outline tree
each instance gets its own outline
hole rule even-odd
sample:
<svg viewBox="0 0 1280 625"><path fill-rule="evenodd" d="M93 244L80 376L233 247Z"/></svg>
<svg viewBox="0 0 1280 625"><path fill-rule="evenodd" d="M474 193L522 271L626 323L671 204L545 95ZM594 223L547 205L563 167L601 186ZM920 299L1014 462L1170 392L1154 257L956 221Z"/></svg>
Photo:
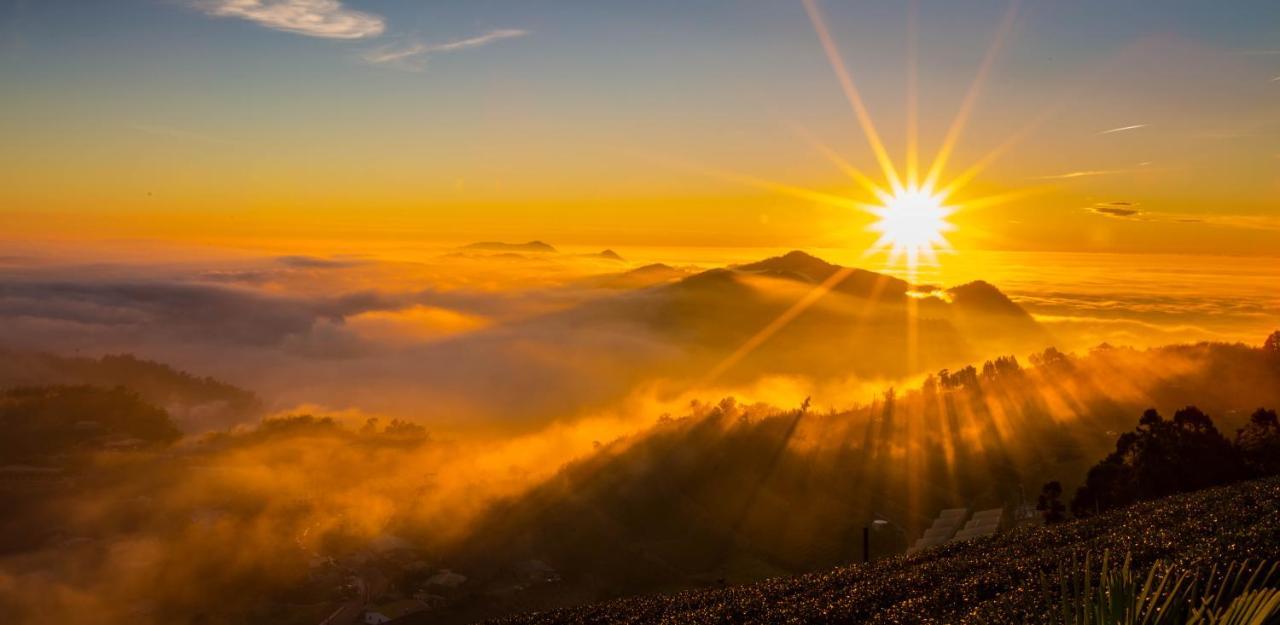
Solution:
<svg viewBox="0 0 1280 625"><path fill-rule="evenodd" d="M1030 360L1033 365L1047 370L1062 369L1069 369L1071 366L1071 357L1052 346L1047 348L1040 353L1031 355Z"/></svg>
<svg viewBox="0 0 1280 625"><path fill-rule="evenodd" d="M1079 488L1072 499L1070 506L1072 514L1076 517L1083 518L1100 511L1120 506L1134 501L1132 470L1113 455L1089 469L1084 485Z"/></svg>
<svg viewBox="0 0 1280 625"><path fill-rule="evenodd" d="M926 378L922 385L922 392L927 397L933 397L937 394L939 385L937 376L933 374L929 374ZM947 371L943 370L943 374Z"/></svg>
<svg viewBox="0 0 1280 625"><path fill-rule="evenodd" d="M985 380L993 380L999 378L1012 376L1021 373L1021 368L1015 356L1001 356L992 361L988 361L984 363L982 371L982 378Z"/></svg>
<svg viewBox="0 0 1280 625"><path fill-rule="evenodd" d="M1265 341L1263 347L1264 352L1273 356L1280 357L1280 330L1277 330L1269 335Z"/></svg>
<svg viewBox="0 0 1280 625"><path fill-rule="evenodd" d="M938 376L938 380L942 387L950 389L961 388L976 389L979 384L977 369L974 366L970 365L962 369L952 372L946 369L939 371Z"/></svg>
<svg viewBox="0 0 1280 625"><path fill-rule="evenodd" d="M14 387L0 392L0 464L12 464L41 462L53 455L98 449L114 443L129 441L153 445L166 445L180 439L181 433L164 410L146 402L137 394L123 387L107 388L88 386Z"/></svg>
<svg viewBox="0 0 1280 625"><path fill-rule="evenodd" d="M1088 472L1084 485L1077 492L1071 503L1072 512L1079 516L1145 499L1155 498L1227 483L1247 477L1248 471L1239 449L1220 434L1210 417L1194 406L1189 406L1176 412L1172 419L1166 421L1154 408L1145 411L1134 431L1122 434L1117 440L1115 451Z"/></svg>
<svg viewBox="0 0 1280 625"><path fill-rule="evenodd" d="M1065 505L1060 501L1063 490L1061 483L1057 481L1051 481L1043 485L1037 504L1036 509L1042 512L1042 516L1046 524L1060 523L1065 520Z"/></svg>
<svg viewBox="0 0 1280 625"><path fill-rule="evenodd" d="M1235 445L1240 451L1251 475L1261 477L1280 473L1280 420L1278 420L1276 411L1260 408L1251 415L1250 422L1236 433Z"/></svg>

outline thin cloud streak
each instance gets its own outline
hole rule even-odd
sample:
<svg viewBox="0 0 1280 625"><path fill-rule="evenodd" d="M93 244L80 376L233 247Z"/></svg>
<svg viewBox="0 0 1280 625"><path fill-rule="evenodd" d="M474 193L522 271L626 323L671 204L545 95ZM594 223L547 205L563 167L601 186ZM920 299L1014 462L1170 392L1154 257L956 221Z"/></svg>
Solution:
<svg viewBox="0 0 1280 625"><path fill-rule="evenodd" d="M1086 170L1074 171L1061 174L1041 176L1036 179L1072 179L1076 178L1097 176L1110 175L1133 172L1138 170L1124 169L1118 169L1116 170Z"/></svg>
<svg viewBox="0 0 1280 625"><path fill-rule="evenodd" d="M473 37L437 44L429 44L421 42L414 42L406 45L386 46L366 52L363 56L364 60L370 64L399 66L406 69L420 70L425 64L425 56L438 53L448 53L480 47L502 40L522 37L528 35L529 31L521 29L497 29Z"/></svg>
<svg viewBox="0 0 1280 625"><path fill-rule="evenodd" d="M314 37L344 39L357 39L379 36L385 29L385 20L378 15L346 8L340 0L200 0L195 7L210 16L240 18L272 29Z"/></svg>
<svg viewBox="0 0 1280 625"><path fill-rule="evenodd" d="M1147 124L1135 124L1106 130L1099 132L1100 135L1117 133L1139 129L1147 127Z"/></svg>
<svg viewBox="0 0 1280 625"><path fill-rule="evenodd" d="M499 29L474 37L442 44L425 46L424 52L447 52L483 46L496 41L504 39L520 37L527 35L528 31L517 29Z"/></svg>
<svg viewBox="0 0 1280 625"><path fill-rule="evenodd" d="M1250 230L1273 231L1280 230L1280 218L1266 215L1224 215L1157 212L1139 210L1136 203L1128 202L1106 202L1092 205L1085 209L1090 212L1103 217L1134 222L1161 223L1170 223L1232 228Z"/></svg>

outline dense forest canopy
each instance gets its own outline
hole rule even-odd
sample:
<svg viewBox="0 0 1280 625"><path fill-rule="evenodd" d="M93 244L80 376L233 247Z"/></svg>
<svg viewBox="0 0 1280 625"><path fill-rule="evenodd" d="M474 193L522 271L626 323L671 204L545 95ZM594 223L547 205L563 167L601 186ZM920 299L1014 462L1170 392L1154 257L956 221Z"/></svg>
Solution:
<svg viewBox="0 0 1280 625"><path fill-rule="evenodd" d="M105 449L113 446L162 445L176 441L182 435L165 411L142 400L138 394L122 387L106 389L88 386L13 387L0 393L0 464L47 464L68 453Z"/></svg>

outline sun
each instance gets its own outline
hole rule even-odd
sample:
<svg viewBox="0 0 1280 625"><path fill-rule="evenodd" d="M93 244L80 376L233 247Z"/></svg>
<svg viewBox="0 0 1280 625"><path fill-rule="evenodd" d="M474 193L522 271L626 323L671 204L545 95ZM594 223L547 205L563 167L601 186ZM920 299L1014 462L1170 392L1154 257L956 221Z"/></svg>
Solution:
<svg viewBox="0 0 1280 625"><path fill-rule="evenodd" d="M868 206L867 210L877 217L877 221L870 226L871 230L880 233L880 238L873 247L873 251L888 250L890 264L904 258L908 271L914 271L922 258L934 261L938 250L950 248L944 234L955 227L947 220L954 210L945 204L945 197L927 187L905 187L891 194L883 194L881 206Z"/></svg>

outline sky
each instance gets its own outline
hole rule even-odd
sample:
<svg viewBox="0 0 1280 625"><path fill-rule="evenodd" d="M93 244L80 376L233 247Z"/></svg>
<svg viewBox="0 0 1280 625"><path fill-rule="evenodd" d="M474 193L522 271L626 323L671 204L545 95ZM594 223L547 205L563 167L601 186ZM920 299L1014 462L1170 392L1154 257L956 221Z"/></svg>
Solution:
<svg viewBox="0 0 1280 625"><path fill-rule="evenodd" d="M866 193L823 153L823 147L876 179L880 169L802 1L613 2L366 0L9 0L0 5L0 177L0 236L9 241L135 240L289 247L359 241L542 239L569 245L871 248L876 239L866 210L800 193L864 201ZM1277 255L1280 231L1280 5L1269 1L904 2L815 2L892 161L903 167L911 118L908 93L916 84L920 159L929 164L967 98L973 102L941 176L944 182L1011 139L1017 140L955 193L950 244L957 250L1252 255ZM974 81L990 49L992 62L984 80Z"/></svg>
<svg viewBox="0 0 1280 625"><path fill-rule="evenodd" d="M221 614L242 580L302 561L294 558L331 536L428 536L439 542L463 533L494 497L522 494L577 457L618 455L630 444L697 423L773 426L758 416L795 408L819 418L781 440L808 457L847 456L841 442L893 430L892 460L912 515L939 465L925 457L942 442L945 462L1020 449L1017 438L1083 415L1081 433L1109 446L1096 417L1192 403L1235 421L1280 392L1251 365L1280 315L1280 1L1256 0L0 0L0 384L81 383L119 363L50 365L43 353L89 357L126 353L249 389L263 398L263 415L203 398L164 406L192 443L172 454L111 452L92 493L70 490L33 508L31 550L0 560L0 586L33 598L45 622L83 621L49 614L98 615L100 623ZM912 395L930 374L1008 356L1032 364L1048 345L1081 356L1066 374L1055 364L963 391L938 436L909 444L934 411ZM430 428L430 438L371 434L257 436L244 429L261 416L327 415L353 427L403 418ZM828 267L824 261L891 274L914 284ZM507 247L468 242L553 243L556 252ZM748 506L735 516L732 534L761 517Z"/></svg>

